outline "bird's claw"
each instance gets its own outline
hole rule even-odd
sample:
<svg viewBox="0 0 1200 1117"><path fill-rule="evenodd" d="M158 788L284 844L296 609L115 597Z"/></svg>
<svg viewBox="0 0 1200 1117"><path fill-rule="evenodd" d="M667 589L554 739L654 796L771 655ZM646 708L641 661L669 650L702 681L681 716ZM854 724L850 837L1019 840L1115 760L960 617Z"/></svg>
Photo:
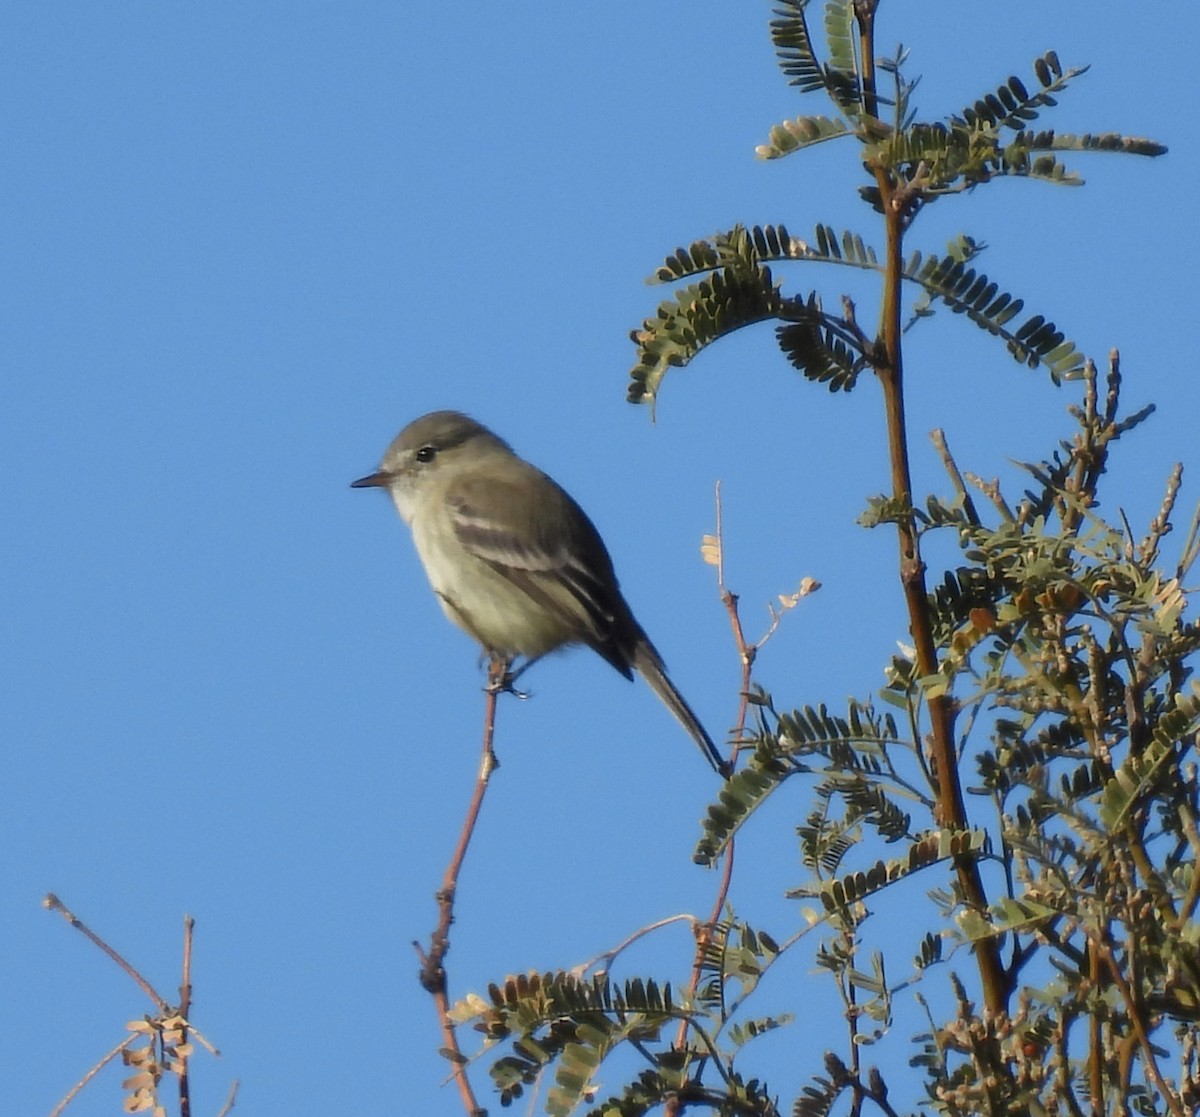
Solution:
<svg viewBox="0 0 1200 1117"><path fill-rule="evenodd" d="M495 694L508 693L521 700L525 700L530 697L530 693L516 688L514 684L519 672L514 673L506 670L502 676L497 679L490 680L485 688L485 692Z"/></svg>

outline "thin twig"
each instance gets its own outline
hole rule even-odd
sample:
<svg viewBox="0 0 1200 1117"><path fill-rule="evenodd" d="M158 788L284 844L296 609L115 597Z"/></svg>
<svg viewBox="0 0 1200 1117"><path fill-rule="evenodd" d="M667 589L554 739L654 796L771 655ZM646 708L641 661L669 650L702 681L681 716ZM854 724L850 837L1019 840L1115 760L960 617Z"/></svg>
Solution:
<svg viewBox="0 0 1200 1117"><path fill-rule="evenodd" d="M1057 1069L1055 1075L1058 1086L1058 1096L1065 1099L1072 1117L1083 1117L1083 1113L1075 1096L1074 1079L1070 1059L1069 1038L1076 1015L1068 1010L1064 1014L1058 1030L1058 1038L1055 1045L1057 1052Z"/></svg>
<svg viewBox="0 0 1200 1117"><path fill-rule="evenodd" d="M231 1086L225 1102L216 1117L226 1117L234 1107L237 1093L240 1084L239 1080L234 1080Z"/></svg>
<svg viewBox="0 0 1200 1117"><path fill-rule="evenodd" d="M839 990L843 994L845 1010L844 1015L848 1030L848 1041L851 1061L850 1070L852 1078L857 1080L861 1071L861 1053L858 1041L858 1019L857 990L852 980L840 973L845 982L844 986L839 980ZM852 967L856 951L855 938L853 932L843 929L842 934L843 946ZM851 1117L861 1117L862 1111L863 1093L860 1088L854 1090L850 1111Z"/></svg>
<svg viewBox="0 0 1200 1117"><path fill-rule="evenodd" d="M886 1087L876 1068L872 1068L868 1073L868 1081L865 1085L859 1075L853 1075L849 1081L855 1092L856 1103L862 1098L870 1099L887 1117L900 1117L897 1111L888 1100Z"/></svg>
<svg viewBox="0 0 1200 1117"><path fill-rule="evenodd" d="M681 913L657 920L636 930L615 946L572 968L571 973L582 976L595 968L598 963L603 963L603 972L607 971L618 956L640 939L673 923L686 922L695 926L697 922L696 917L690 913Z"/></svg>
<svg viewBox="0 0 1200 1117"><path fill-rule="evenodd" d="M474 789L455 850L445 872L441 887L436 895L439 917L427 951L414 942L421 963L420 976L421 984L433 997L444 1043L444 1052L452 1065L452 1073L466 1112L472 1117L483 1117L486 1111L478 1104L467 1074L467 1060L458 1044L455 1026L451 1018L444 959L450 945L450 930L454 916L454 903L459 873L465 859L491 775L498 765L493 746L497 695L508 686L510 661L494 657L490 661L486 694L482 754Z"/></svg>
<svg viewBox="0 0 1200 1117"><path fill-rule="evenodd" d="M1009 524L1015 522L1016 518L1003 496L1000 487L998 478L994 478L990 481L986 481L969 470L965 475L965 479L976 487L996 508L1002 519Z"/></svg>
<svg viewBox="0 0 1200 1117"><path fill-rule="evenodd" d="M1088 1031L1089 1035L1087 1065L1090 1096L1094 1113L1103 1113L1105 1097L1103 1026L1099 1013L1093 1012L1088 1015ZM1100 984L1100 961L1095 943L1088 941L1088 977L1091 988L1098 988Z"/></svg>
<svg viewBox="0 0 1200 1117"><path fill-rule="evenodd" d="M962 474L950 450L943 429L937 428L931 432L930 437L957 492L962 503L964 514L972 525L979 526L980 520L973 500L968 490Z"/></svg>
<svg viewBox="0 0 1200 1117"><path fill-rule="evenodd" d="M721 482L719 478L715 483L714 495L715 509L715 529L718 587L724 591L725 581L723 557L724 553L723 518L723 505L721 495Z"/></svg>
<svg viewBox="0 0 1200 1117"><path fill-rule="evenodd" d="M741 669L739 709L733 735L734 744L730 764L731 773L736 765L742 746L746 718L748 714L748 699L751 675L757 647L747 643L738 610L738 596L730 591L725 583L723 557L724 550L722 501L719 481L715 490L715 543L718 575L718 589L729 616ZM705 958L728 897L735 857L735 842L732 837L726 845L721 880L707 921L696 928L696 949L688 988L689 996L694 998L702 978ZM675 1043L677 1051L685 1048L690 1022L685 1018L680 1021ZM664 1117L673 1117L681 1111L679 1098L673 1097L667 1100Z"/></svg>
<svg viewBox="0 0 1200 1117"><path fill-rule="evenodd" d="M1193 868L1192 879L1178 916L1173 926L1177 932L1181 932L1188 921L1193 918L1200 895L1200 833L1197 829L1196 820L1188 806L1184 804L1179 809L1178 813L1193 856Z"/></svg>
<svg viewBox="0 0 1200 1117"><path fill-rule="evenodd" d="M43 906L49 910L58 912L77 930L109 957L130 977L155 1004L159 1012L165 1015L170 1011L170 1006L135 968L116 951L92 931L67 908L55 894L49 893L43 900Z"/></svg>
<svg viewBox="0 0 1200 1117"><path fill-rule="evenodd" d="M1182 581L1187 575L1200 553L1200 505L1198 505L1194 513L1181 553L1176 573L1177 578Z"/></svg>
<svg viewBox="0 0 1200 1117"><path fill-rule="evenodd" d="M189 1015L192 991L191 978L191 969L193 936L195 921L193 917L184 915L184 939L182 973L178 1014L184 1021L180 1032L181 1046L187 1043L188 1035L188 1026L186 1022ZM179 1081L180 1117L190 1117L191 1113L188 1049L185 1046L179 1056Z"/></svg>
<svg viewBox="0 0 1200 1117"><path fill-rule="evenodd" d="M1158 1066L1156 1055L1151 1043L1140 1005L1114 956L1111 946L1097 938L1093 940L1094 947L1103 959L1110 974L1122 997L1140 1047L1146 1069L1161 1097L1175 1117L1185 1117L1185 1113L1177 1096L1171 1091Z"/></svg>
<svg viewBox="0 0 1200 1117"><path fill-rule="evenodd" d="M696 950L688 988L689 998L695 998L703 974L704 960L725 905L731 885L735 851L735 843L732 838L726 846L722 876L708 920L696 927ZM690 1022L685 1017L680 1022L675 1044L676 1049L684 1049ZM667 1115L671 1115L672 1111L668 1104Z"/></svg>
<svg viewBox="0 0 1200 1117"><path fill-rule="evenodd" d="M1152 521L1139 549L1139 557L1143 565L1148 567L1157 560L1161 541L1172 529L1171 518L1182 481L1183 469L1182 463L1176 463L1169 475L1162 504L1158 512Z"/></svg>
<svg viewBox="0 0 1200 1117"><path fill-rule="evenodd" d="M110 1062L140 1038L137 1034L128 1036L103 1056L63 1098L50 1113L49 1117L59 1117L70 1103L91 1080Z"/></svg>

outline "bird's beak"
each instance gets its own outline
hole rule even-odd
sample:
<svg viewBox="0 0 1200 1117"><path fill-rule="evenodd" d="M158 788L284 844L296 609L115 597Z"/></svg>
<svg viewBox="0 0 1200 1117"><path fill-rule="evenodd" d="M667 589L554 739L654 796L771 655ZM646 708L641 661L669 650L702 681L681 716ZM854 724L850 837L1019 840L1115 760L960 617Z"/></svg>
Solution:
<svg viewBox="0 0 1200 1117"><path fill-rule="evenodd" d="M363 477L352 482L351 487L355 488L378 487L387 488L391 483L393 479L391 473L380 471Z"/></svg>

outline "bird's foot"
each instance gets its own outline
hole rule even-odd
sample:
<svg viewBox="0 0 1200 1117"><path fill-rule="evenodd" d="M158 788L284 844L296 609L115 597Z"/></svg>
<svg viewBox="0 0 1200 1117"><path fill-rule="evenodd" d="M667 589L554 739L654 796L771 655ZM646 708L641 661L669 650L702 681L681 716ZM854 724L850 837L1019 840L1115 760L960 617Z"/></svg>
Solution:
<svg viewBox="0 0 1200 1117"><path fill-rule="evenodd" d="M530 697L530 693L516 688L514 684L520 672L513 673L507 671L496 679L490 679L484 690L489 693L508 693L521 700L525 700Z"/></svg>
<svg viewBox="0 0 1200 1117"><path fill-rule="evenodd" d="M488 681L484 692L493 694L510 693L519 699L524 700L530 696L528 692L517 689L514 683L533 661L529 661L514 670L512 659L492 659L489 664Z"/></svg>

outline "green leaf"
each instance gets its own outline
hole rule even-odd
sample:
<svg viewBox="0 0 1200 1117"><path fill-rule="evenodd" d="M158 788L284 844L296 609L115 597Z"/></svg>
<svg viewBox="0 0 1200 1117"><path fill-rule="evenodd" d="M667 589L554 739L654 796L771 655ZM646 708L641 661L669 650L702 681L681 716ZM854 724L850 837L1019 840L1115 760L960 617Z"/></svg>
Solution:
<svg viewBox="0 0 1200 1117"><path fill-rule="evenodd" d="M723 785L717 802L710 805L702 825L702 834L692 858L699 864L709 864L718 857L733 834L781 783L793 775L813 770L800 758L815 755L827 757L830 769L825 782L848 802L854 802L861 773L878 774L885 770L884 756L887 746L899 740L895 723L890 715L879 716L872 707L850 700L845 718L830 714L824 705L778 715L774 731L764 725L749 764ZM890 815L871 798L859 796L857 800L858 817L884 831L883 818ZM773 712L766 704L763 718Z"/></svg>
<svg viewBox="0 0 1200 1117"><path fill-rule="evenodd" d="M769 134L768 142L755 148L756 157L766 160L780 158L803 148L847 135L853 135L854 131L846 121L822 116L800 116L782 122L772 127Z"/></svg>
<svg viewBox="0 0 1200 1117"><path fill-rule="evenodd" d="M702 835L693 854L693 860L699 864L710 865L719 857L733 834L782 782L805 769L803 765L789 761L783 752L764 739L749 764L722 785L717 802L709 805L702 826Z"/></svg>
<svg viewBox="0 0 1200 1117"><path fill-rule="evenodd" d="M854 17L851 0L828 0L824 16L824 25L831 59L826 66L818 60L805 15L809 0L779 0L769 28L778 63L791 84L805 94L824 89L835 103L845 111L858 113L860 107L858 73L853 46Z"/></svg>
<svg viewBox="0 0 1200 1117"><path fill-rule="evenodd" d="M1041 88L1031 95L1019 78L1011 77L994 92L978 100L958 116L952 118L952 122L972 130L1005 128L1018 129L1037 117L1039 108L1057 105L1054 94L1061 92L1073 79L1088 71L1086 66L1064 72L1055 51L1050 51L1034 62L1035 75Z"/></svg>
<svg viewBox="0 0 1200 1117"><path fill-rule="evenodd" d="M1014 331L1007 326L1023 310L1024 302L1002 291L983 273L970 268L961 260L933 255L922 258L917 254L905 265L904 278L919 285L932 297L941 300L954 312L964 314L979 327L1004 340L1014 358L1032 368L1045 364L1053 382L1076 378L1084 368L1084 358L1054 325L1037 315L1027 319Z"/></svg>
<svg viewBox="0 0 1200 1117"><path fill-rule="evenodd" d="M987 916L971 909L966 909L959 913L958 920L959 929L968 941L975 942L1007 933L1035 928L1061 913L1054 908L1028 897L1014 898L1006 897L989 906Z"/></svg>
<svg viewBox="0 0 1200 1117"><path fill-rule="evenodd" d="M710 240L700 240L685 248L677 248L646 282L652 284L669 283L729 266L753 272L760 263L809 258L810 248L804 241L792 237L783 224L749 227L736 225L730 232L718 234Z"/></svg>
<svg viewBox="0 0 1200 1117"><path fill-rule="evenodd" d="M779 0L779 4L774 13L775 17L770 24L770 32L779 65L791 85L796 86L802 92L812 92L825 87L826 83L824 72L816 56L804 13L809 0Z"/></svg>
<svg viewBox="0 0 1200 1117"><path fill-rule="evenodd" d="M695 241L689 248L678 247L673 254L669 255L653 276L648 279L647 283L664 283L673 282L681 278L711 271L719 266L719 260L716 248L710 240Z"/></svg>
<svg viewBox="0 0 1200 1117"><path fill-rule="evenodd" d="M1168 149L1165 145L1143 137L1131 137L1116 133L1087 134L1077 135L1046 130L1034 133L1023 131L1016 136L1013 143L1032 151L1041 150L1118 153L1157 157L1166 153Z"/></svg>
<svg viewBox="0 0 1200 1117"><path fill-rule="evenodd" d="M804 244L804 259L833 263L881 273L882 269L874 248L866 244L859 234L849 231L843 231L840 236L830 225L818 224L814 231L814 245Z"/></svg>
<svg viewBox="0 0 1200 1117"><path fill-rule="evenodd" d="M795 1102L793 1109L793 1117L828 1117L834 1105L846 1085L835 1084L823 1076L815 1076L810 1084L806 1085Z"/></svg>
<svg viewBox="0 0 1200 1117"><path fill-rule="evenodd" d="M645 320L641 329L630 334L637 347L637 359L632 369L628 397L631 402L652 402L669 368L684 366L705 347L740 328L777 317L781 303L778 287L768 268L763 267L749 275L725 269L696 284L690 285L660 305L655 316Z"/></svg>
<svg viewBox="0 0 1200 1117"><path fill-rule="evenodd" d="M1048 153L1052 151L1109 152L1155 156L1167 149L1153 140L1110 134L1057 137L1053 131L1033 132L1026 129L1043 108L1055 106L1057 93L1087 68L1064 71L1053 51L1035 61L1035 75L1041 88L1031 94L1016 76L946 122L914 123L898 133L878 136L866 147L865 158L912 182L918 201L928 202L943 194L957 192L1000 177L1026 177L1061 185L1080 185L1083 179ZM877 211L881 205L878 187L865 185L859 192ZM1006 130L1017 132L1007 144L1001 142L1000 134Z"/></svg>
<svg viewBox="0 0 1200 1117"><path fill-rule="evenodd" d="M986 847L987 834L979 830L958 831L932 831L915 840L904 857L878 862L865 871L857 871L831 881L823 882L814 889L798 890L797 895L817 895L828 911L838 912L937 862L961 855L978 853Z"/></svg>
<svg viewBox="0 0 1200 1117"><path fill-rule="evenodd" d="M736 1048L740 1048L754 1038L790 1024L795 1020L792 1013L783 1013L776 1016L767 1016L732 1024L729 1029L728 1033L730 1041Z"/></svg>
<svg viewBox="0 0 1200 1117"><path fill-rule="evenodd" d="M643 1117L659 1108L680 1091L684 1082L684 1076L678 1071L665 1068L660 1060L658 1068L642 1070L635 1080L625 1085L620 1095L611 1097L589 1111L588 1117Z"/></svg>
<svg viewBox="0 0 1200 1117"><path fill-rule="evenodd" d="M1083 185L1083 178L1066 167L1051 155L1035 153L1054 151L1104 152L1132 154L1154 157L1167 152L1165 146L1148 139L1124 136L1116 133L1073 135L1048 131L1035 132L1022 131L1000 151L992 169L993 174L1028 177L1063 185Z"/></svg>
<svg viewBox="0 0 1200 1117"><path fill-rule="evenodd" d="M585 979L570 973L554 972L521 975L489 987L490 1007L481 1014L480 1027L492 1043L510 1039L513 1052L498 1059L490 1070L505 1105L520 1097L524 1087L535 1082L549 1064L556 1063L554 1083L547 1095L546 1111L558 1117L567 1117L595 1093L594 1076L603 1059L620 1043L655 1043L666 1023L689 1016L688 1011L674 1005L670 986L635 978L618 987L602 977Z"/></svg>
<svg viewBox="0 0 1200 1117"><path fill-rule="evenodd" d="M569 1117L591 1092L592 1079L607 1051L608 1044L604 1042L586 1043L570 1043L564 1048L555 1073L555 1085L547 1092L546 1111L551 1117Z"/></svg>
<svg viewBox="0 0 1200 1117"><path fill-rule="evenodd" d="M1103 801L1100 812L1101 819L1110 830L1116 831L1153 784L1161 771L1174 756L1179 742L1193 738L1200 728L1200 690L1190 695L1175 695L1173 708L1165 711L1158 717L1149 741L1139 753L1130 755L1105 784Z"/></svg>
<svg viewBox="0 0 1200 1117"><path fill-rule="evenodd" d="M856 33L855 0L827 0L824 19L826 39L831 58L825 68L825 83L831 97L844 111L857 114L861 111L861 93L858 61L855 48Z"/></svg>
<svg viewBox="0 0 1200 1117"><path fill-rule="evenodd" d="M780 348L789 362L809 379L826 384L830 391L850 391L855 385L858 375L866 365L865 357L854 340L854 347L845 340L849 335L839 328L839 321L823 313L819 300L814 292L807 301L798 300L784 304L782 316L793 320L788 324L776 328L776 335Z"/></svg>
<svg viewBox="0 0 1200 1117"><path fill-rule="evenodd" d="M941 962L943 951L943 938L928 931L922 941L918 954L914 959L914 965L919 972Z"/></svg>

